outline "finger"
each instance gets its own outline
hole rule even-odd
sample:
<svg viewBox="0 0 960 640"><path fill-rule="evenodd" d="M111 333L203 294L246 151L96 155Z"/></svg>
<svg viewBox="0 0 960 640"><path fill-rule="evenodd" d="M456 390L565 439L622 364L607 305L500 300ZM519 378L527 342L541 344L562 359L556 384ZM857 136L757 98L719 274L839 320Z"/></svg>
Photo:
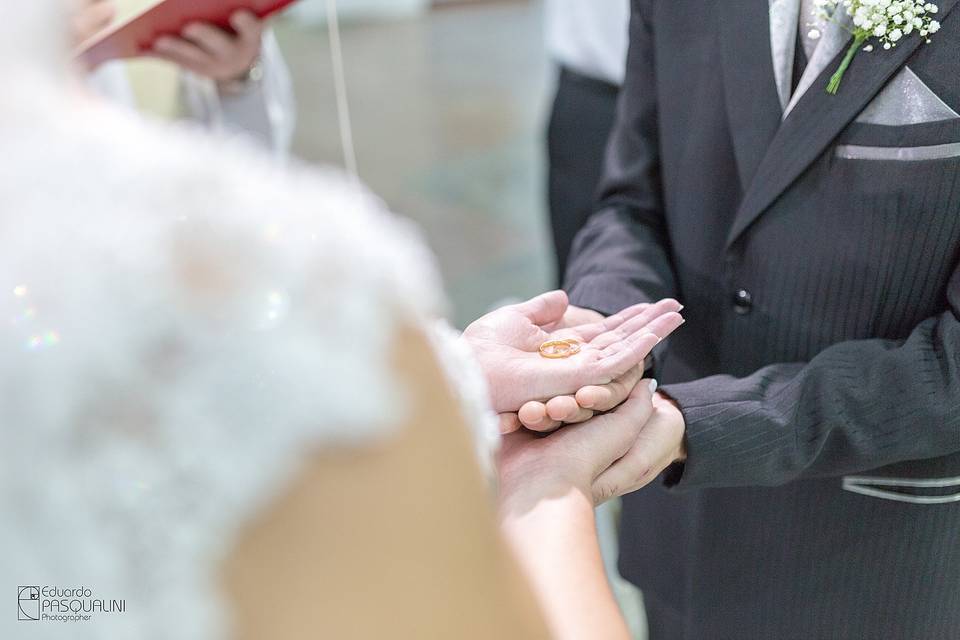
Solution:
<svg viewBox="0 0 960 640"><path fill-rule="evenodd" d="M578 390L575 396L578 405L583 408L601 412L610 410L624 402L642 377L643 373L643 365L631 368L626 374L606 385L591 385Z"/></svg>
<svg viewBox="0 0 960 640"><path fill-rule="evenodd" d="M678 313L669 313L658 317L653 320L647 325L647 329L661 338L664 339L685 323L685 318Z"/></svg>
<svg viewBox="0 0 960 640"><path fill-rule="evenodd" d="M191 23L184 28L182 34L184 38L213 56L220 59L229 59L235 52L234 38L221 29L213 25L205 23Z"/></svg>
<svg viewBox="0 0 960 640"><path fill-rule="evenodd" d="M652 333L644 333L633 336L628 339L610 346L600 352L600 357L591 367L587 367L579 374L585 380L582 386L593 385L600 386L608 384L624 375L631 369L642 365L646 357L661 341L660 337Z"/></svg>
<svg viewBox="0 0 960 640"><path fill-rule="evenodd" d="M639 332L654 332L647 327L653 322L669 313L676 313L684 307L674 300L668 299L651 305L641 313L627 320L615 328L600 335L590 342L591 346L602 349L625 339Z"/></svg>
<svg viewBox="0 0 960 640"><path fill-rule="evenodd" d="M576 399L572 396L560 396L550 399L546 404L546 412L550 419L560 423L569 424L574 424L584 422L593 417L594 412L588 409L581 408Z"/></svg>
<svg viewBox="0 0 960 640"><path fill-rule="evenodd" d="M653 481L671 462L671 458L676 448L675 438L662 413L653 413L640 431L635 443L624 456L599 475L594 484L594 492L611 497L622 495L639 489Z"/></svg>
<svg viewBox="0 0 960 640"><path fill-rule="evenodd" d="M679 312L684 308L676 299L666 298L651 304L641 305L635 305L614 316L610 316L616 321L607 323L607 331L620 329L623 336L631 334L656 318L670 312ZM638 306L640 311L633 312ZM626 330L622 329L626 323Z"/></svg>
<svg viewBox="0 0 960 640"><path fill-rule="evenodd" d="M597 363L595 374L613 379L625 373L632 367L640 365L658 343L684 323L684 319L678 313L669 313L651 322L648 328L657 333L638 333L623 341L614 344L600 352L601 359Z"/></svg>
<svg viewBox="0 0 960 640"><path fill-rule="evenodd" d="M672 299L665 299L651 305L641 313L629 318L617 326L590 341L591 346L602 349L624 339L640 331L656 332L646 326L669 313L677 313L684 308L680 303Z"/></svg>
<svg viewBox="0 0 960 640"><path fill-rule="evenodd" d="M259 47L265 26L263 21L257 18L252 12L241 10L234 13L230 18L230 23L236 32L239 38L244 45L248 47Z"/></svg>
<svg viewBox="0 0 960 640"><path fill-rule="evenodd" d="M513 307L527 317L535 324L541 326L561 320L568 306L568 299L565 292L558 290L545 293Z"/></svg>
<svg viewBox="0 0 960 640"><path fill-rule="evenodd" d="M559 427L560 423L549 418L547 414L546 405L535 401L531 401L523 405L518 412L518 417L521 423L529 430L542 432L551 431Z"/></svg>
<svg viewBox="0 0 960 640"><path fill-rule="evenodd" d="M558 334L567 334L574 335L585 341L591 341L597 336L603 333L614 329L627 320L641 313L650 306L648 303L640 303L626 308L619 312L596 322L581 325L558 332Z"/></svg>
<svg viewBox="0 0 960 640"><path fill-rule="evenodd" d="M153 52L159 57L194 71L202 72L202 70L211 66L213 62L209 54L197 46L181 38L162 36L153 44Z"/></svg>
<svg viewBox="0 0 960 640"><path fill-rule="evenodd" d="M530 401L522 405L518 413L518 419L527 428L538 425L547 418L546 405L543 403L535 401Z"/></svg>
<svg viewBox="0 0 960 640"><path fill-rule="evenodd" d="M498 415L499 423L499 432L503 435L509 434L519 430L522 426L516 413L504 413Z"/></svg>

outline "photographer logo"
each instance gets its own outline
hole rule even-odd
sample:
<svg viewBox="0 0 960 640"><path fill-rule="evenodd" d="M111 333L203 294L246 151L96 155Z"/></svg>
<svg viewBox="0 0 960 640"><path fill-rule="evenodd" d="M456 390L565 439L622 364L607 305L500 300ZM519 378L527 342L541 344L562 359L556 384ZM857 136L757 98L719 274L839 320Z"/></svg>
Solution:
<svg viewBox="0 0 960 640"><path fill-rule="evenodd" d="M18 586L18 620L23 621L39 621L40 617L41 599L39 586Z"/></svg>
<svg viewBox="0 0 960 640"><path fill-rule="evenodd" d="M123 615L126 611L126 601L122 599L110 599L98 596L89 586L72 586L68 587L48 586L18 586L18 620L52 623L83 623L105 616Z"/></svg>

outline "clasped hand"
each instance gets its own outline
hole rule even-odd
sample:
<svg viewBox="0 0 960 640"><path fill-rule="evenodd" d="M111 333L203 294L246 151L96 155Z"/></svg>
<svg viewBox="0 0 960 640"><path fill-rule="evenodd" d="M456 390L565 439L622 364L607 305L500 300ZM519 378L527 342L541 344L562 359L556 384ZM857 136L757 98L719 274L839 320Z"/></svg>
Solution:
<svg viewBox="0 0 960 640"><path fill-rule="evenodd" d="M501 414L501 430L506 436L500 464L502 503L509 508L526 505L549 494L575 488L590 496L595 503L638 489L653 480L668 464L684 458L682 413L668 398L655 393L656 382L642 379L644 361L655 346L683 323L681 304L671 299L633 306L606 318L594 312L570 306L564 292L556 291L490 313L470 325L462 336L476 355L486 375L494 408ZM545 359L538 351L542 342L573 338L581 344L581 351L567 359Z"/></svg>

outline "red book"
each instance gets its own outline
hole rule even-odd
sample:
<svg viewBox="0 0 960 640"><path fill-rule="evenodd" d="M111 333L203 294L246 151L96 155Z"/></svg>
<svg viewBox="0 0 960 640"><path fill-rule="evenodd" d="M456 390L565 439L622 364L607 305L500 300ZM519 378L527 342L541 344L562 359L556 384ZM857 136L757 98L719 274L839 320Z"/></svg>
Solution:
<svg viewBox="0 0 960 640"><path fill-rule="evenodd" d="M203 22L210 23L231 31L228 18L236 11L246 9L261 18L269 16L292 4L295 0L163 0L128 19L106 29L81 45L76 57L91 68L109 60L138 57L149 51L158 37L165 35L178 35L186 25L192 22Z"/></svg>

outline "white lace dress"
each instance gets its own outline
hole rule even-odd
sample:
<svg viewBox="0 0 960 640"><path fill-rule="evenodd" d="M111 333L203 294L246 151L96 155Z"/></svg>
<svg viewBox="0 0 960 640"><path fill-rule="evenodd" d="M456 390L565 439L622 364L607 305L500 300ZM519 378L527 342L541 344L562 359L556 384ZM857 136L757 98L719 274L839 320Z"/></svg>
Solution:
<svg viewBox="0 0 960 640"><path fill-rule="evenodd" d="M85 101L58 89L54 76L23 67L18 96L0 98L0 322L0 592L12 594L14 585L89 590L79 604L48 612L69 620L17 621L11 607L0 618L1 638L217 639L230 636L230 614L219 597L216 581L220 562L244 524L288 487L305 455L333 442L362 446L386 434L402 417L404 382L391 377L384 355L399 324L424 321L440 310L439 286L428 254L411 227L386 212L383 204L339 174L305 169L283 172L239 143L214 142L174 128L146 127L133 116ZM482 382L453 355L444 358L473 404L470 413L489 433ZM89 621L69 621L70 609L89 599L123 600L124 612L93 613Z"/></svg>

